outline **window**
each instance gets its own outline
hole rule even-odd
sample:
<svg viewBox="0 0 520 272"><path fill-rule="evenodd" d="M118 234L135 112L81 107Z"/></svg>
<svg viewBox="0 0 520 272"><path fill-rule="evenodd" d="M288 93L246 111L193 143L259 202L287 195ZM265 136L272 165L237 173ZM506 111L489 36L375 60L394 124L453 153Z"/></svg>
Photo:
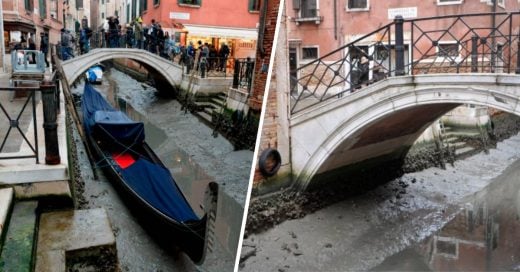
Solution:
<svg viewBox="0 0 520 272"><path fill-rule="evenodd" d="M458 43L439 43L437 46L437 56L440 57L458 57L459 55L459 47Z"/></svg>
<svg viewBox="0 0 520 272"><path fill-rule="evenodd" d="M101 0L101 4L104 4L104 0Z"/></svg>
<svg viewBox="0 0 520 272"><path fill-rule="evenodd" d="M105 15L103 11L101 14L101 18L104 19L105 19Z"/></svg>
<svg viewBox="0 0 520 272"><path fill-rule="evenodd" d="M368 10L368 0L348 0L348 4L347 9L350 10Z"/></svg>
<svg viewBox="0 0 520 272"><path fill-rule="evenodd" d="M57 14L57 0L51 0L50 3L50 14L51 18L56 19L58 19Z"/></svg>
<svg viewBox="0 0 520 272"><path fill-rule="evenodd" d="M318 47L302 47L302 59L307 60L317 59L318 57Z"/></svg>
<svg viewBox="0 0 520 272"><path fill-rule="evenodd" d="M196 5L200 6L201 4L201 0L178 0L178 4Z"/></svg>
<svg viewBox="0 0 520 272"><path fill-rule="evenodd" d="M131 18L134 19L136 18L136 9L137 11L136 6L137 8L136 4L137 6L136 0L132 0L132 6L131 4L132 10L131 12L132 14Z"/></svg>
<svg viewBox="0 0 520 272"><path fill-rule="evenodd" d="M76 8L79 9L83 9L83 0L76 0Z"/></svg>
<svg viewBox="0 0 520 272"><path fill-rule="evenodd" d="M160 4L160 0L153 0L154 7L156 5L158 5Z"/></svg>
<svg viewBox="0 0 520 272"><path fill-rule="evenodd" d="M447 5L458 4L462 4L463 0L437 0L437 4L440 5Z"/></svg>
<svg viewBox="0 0 520 272"><path fill-rule="evenodd" d="M147 0L141 0L140 4L141 4L140 6L142 7L142 11L147 10Z"/></svg>
<svg viewBox="0 0 520 272"><path fill-rule="evenodd" d="M24 0L25 7L26 11L31 12L33 12L34 7L33 4L33 0Z"/></svg>
<svg viewBox="0 0 520 272"><path fill-rule="evenodd" d="M249 0L249 11L259 11L260 9L260 2L262 1L258 0Z"/></svg>
<svg viewBox="0 0 520 272"><path fill-rule="evenodd" d="M40 18L45 18L47 17L47 13L46 0L39 0L39 8Z"/></svg>
<svg viewBox="0 0 520 272"><path fill-rule="evenodd" d="M301 17L304 18L308 18L317 17L317 0L301 0Z"/></svg>

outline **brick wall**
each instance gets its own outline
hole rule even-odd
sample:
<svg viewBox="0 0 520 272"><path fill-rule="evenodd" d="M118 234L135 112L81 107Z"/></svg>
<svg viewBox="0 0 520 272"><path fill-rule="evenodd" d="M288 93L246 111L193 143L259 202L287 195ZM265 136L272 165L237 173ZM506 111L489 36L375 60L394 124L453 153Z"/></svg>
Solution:
<svg viewBox="0 0 520 272"><path fill-rule="evenodd" d="M283 172L284 165L289 163L288 154L288 143L285 139L287 131L284 130L286 114L282 109L287 101L283 101L282 94L288 91L288 78L287 80L288 68L287 37L285 19L278 23L279 33L276 52L271 53L276 54L270 80L270 86L268 92L267 102L265 106L265 112L261 134L258 158L262 152L268 148L273 148L278 150L282 157L282 167L278 173ZM259 170L258 163L255 167L255 172L253 181L253 185L255 189L262 187L268 192L272 182L267 182L267 179L263 177ZM277 179L275 175L270 181L273 181ZM276 180L275 184L280 184ZM270 15L275 16L274 12Z"/></svg>
<svg viewBox="0 0 520 272"><path fill-rule="evenodd" d="M267 67L269 65L276 26L276 22L279 8L280 0L263 0L268 1L267 14L264 20L265 25L264 32L264 37L261 45L259 41L256 57L256 60L253 91L248 103L250 108L254 111L260 112L261 111L267 77L267 69L263 73L262 70L263 66ZM264 46L263 47L265 54L261 54L260 50L260 45ZM262 24L260 21L260 27Z"/></svg>
<svg viewBox="0 0 520 272"><path fill-rule="evenodd" d="M274 73L273 73L271 78L270 89L269 89L267 101L264 118L261 135L259 151L258 156L259 157L262 151L268 148L278 148L277 135L277 127L278 123L277 116L277 106L276 77ZM256 164L253 182L254 185L257 185L265 180Z"/></svg>

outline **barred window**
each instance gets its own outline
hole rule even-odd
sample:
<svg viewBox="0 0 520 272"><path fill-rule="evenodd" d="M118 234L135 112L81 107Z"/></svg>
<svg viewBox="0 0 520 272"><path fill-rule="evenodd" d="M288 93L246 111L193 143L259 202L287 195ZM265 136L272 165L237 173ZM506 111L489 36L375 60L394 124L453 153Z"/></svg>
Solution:
<svg viewBox="0 0 520 272"><path fill-rule="evenodd" d="M437 56L440 57L455 57L459 56L459 47L457 43L445 43L443 44L438 44L437 47Z"/></svg>
<svg viewBox="0 0 520 272"><path fill-rule="evenodd" d="M349 0L348 3L348 9L367 9L368 7L368 1L366 0Z"/></svg>
<svg viewBox="0 0 520 272"><path fill-rule="evenodd" d="M318 57L318 48L316 47L302 47L302 59L310 60L311 59L317 59Z"/></svg>

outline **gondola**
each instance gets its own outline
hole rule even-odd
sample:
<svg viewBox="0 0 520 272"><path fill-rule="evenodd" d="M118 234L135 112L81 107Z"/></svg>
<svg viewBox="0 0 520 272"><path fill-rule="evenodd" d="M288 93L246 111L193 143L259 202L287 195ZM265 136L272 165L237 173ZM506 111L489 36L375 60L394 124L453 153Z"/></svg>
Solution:
<svg viewBox="0 0 520 272"><path fill-rule="evenodd" d="M83 116L83 126L93 153L97 160L97 165L101 167L105 173L118 190L120 195L139 220L141 224L155 239L168 249L178 248L183 251L196 263L201 263L204 259L207 231L208 209L202 219L197 216L177 185L172 175L145 141L144 124L132 120L122 112L117 110L108 103L101 94L86 81L82 98L81 109ZM210 183L209 192L215 198L210 202L216 202L216 183Z"/></svg>
<svg viewBox="0 0 520 272"><path fill-rule="evenodd" d="M103 77L103 73L105 69L103 65L102 64L98 64L91 67L85 72L85 76L87 81L92 84L101 84L102 82Z"/></svg>

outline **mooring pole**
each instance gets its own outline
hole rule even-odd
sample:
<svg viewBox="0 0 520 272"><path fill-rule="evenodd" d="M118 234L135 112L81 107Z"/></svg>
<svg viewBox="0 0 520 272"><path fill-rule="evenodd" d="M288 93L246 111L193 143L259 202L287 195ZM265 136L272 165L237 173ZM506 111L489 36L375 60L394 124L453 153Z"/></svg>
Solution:
<svg viewBox="0 0 520 272"><path fill-rule="evenodd" d="M57 123L56 121L57 117L56 104L57 104L55 91L56 85L51 82L47 81L43 81L40 87L42 93L42 97L44 118L43 129L44 127L45 147L46 152L45 157L45 163L49 165L55 165L60 163L59 146L58 142L57 127Z"/></svg>

